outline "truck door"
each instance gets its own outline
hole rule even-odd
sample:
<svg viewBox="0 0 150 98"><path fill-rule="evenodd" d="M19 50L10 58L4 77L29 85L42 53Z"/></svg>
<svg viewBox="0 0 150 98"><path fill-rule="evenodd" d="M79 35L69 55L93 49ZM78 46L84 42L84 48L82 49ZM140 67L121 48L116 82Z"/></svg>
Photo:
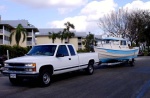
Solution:
<svg viewBox="0 0 150 98"><path fill-rule="evenodd" d="M79 59L77 54L74 49L72 45L67 45L70 53L70 61L72 64L72 66L76 67L77 70L79 67Z"/></svg>
<svg viewBox="0 0 150 98"><path fill-rule="evenodd" d="M68 50L66 46L67 45L60 45L58 48L58 50L56 54L56 62L57 62L61 65L57 65L57 69L56 67L55 71L64 72L68 71L73 70L73 67L71 57L69 54Z"/></svg>

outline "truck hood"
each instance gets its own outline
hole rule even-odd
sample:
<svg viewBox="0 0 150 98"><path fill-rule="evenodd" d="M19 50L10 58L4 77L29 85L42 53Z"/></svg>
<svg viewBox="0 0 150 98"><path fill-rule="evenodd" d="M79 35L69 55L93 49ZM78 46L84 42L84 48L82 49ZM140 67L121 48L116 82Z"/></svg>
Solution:
<svg viewBox="0 0 150 98"><path fill-rule="evenodd" d="M52 57L48 56L21 56L23 57L19 57L11 59L4 61L7 63L13 63L11 62L16 63L35 63L40 61L44 59L49 59Z"/></svg>

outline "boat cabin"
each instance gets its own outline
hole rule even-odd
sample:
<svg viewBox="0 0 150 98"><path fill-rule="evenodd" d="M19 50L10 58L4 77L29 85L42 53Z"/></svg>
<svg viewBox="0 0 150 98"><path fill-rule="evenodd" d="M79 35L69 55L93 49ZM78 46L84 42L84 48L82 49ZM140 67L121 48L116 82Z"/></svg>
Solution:
<svg viewBox="0 0 150 98"><path fill-rule="evenodd" d="M108 37L110 38L105 38L98 41L97 43L97 47L105 48L116 49L125 49L129 48L129 45L127 40L122 38L112 37Z"/></svg>

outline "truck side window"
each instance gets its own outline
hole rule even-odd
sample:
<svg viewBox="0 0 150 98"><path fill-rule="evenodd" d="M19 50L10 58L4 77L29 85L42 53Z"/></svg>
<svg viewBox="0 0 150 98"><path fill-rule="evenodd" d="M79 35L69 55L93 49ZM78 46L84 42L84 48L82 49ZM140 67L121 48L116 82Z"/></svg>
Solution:
<svg viewBox="0 0 150 98"><path fill-rule="evenodd" d="M76 55L73 47L71 46L73 45L68 45L69 50L71 54L71 56Z"/></svg>
<svg viewBox="0 0 150 98"><path fill-rule="evenodd" d="M63 54L65 56L69 56L69 54L66 46L64 45L60 45L58 49L57 54Z"/></svg>

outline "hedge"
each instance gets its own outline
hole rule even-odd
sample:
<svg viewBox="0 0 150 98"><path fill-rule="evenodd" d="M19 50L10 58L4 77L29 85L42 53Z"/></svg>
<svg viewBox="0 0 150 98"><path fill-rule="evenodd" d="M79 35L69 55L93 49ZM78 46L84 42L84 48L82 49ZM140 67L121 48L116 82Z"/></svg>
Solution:
<svg viewBox="0 0 150 98"><path fill-rule="evenodd" d="M9 52L9 58L19 57L24 55L31 49L28 47L15 46L1 45L0 46L0 56L5 55L7 55L7 49Z"/></svg>

